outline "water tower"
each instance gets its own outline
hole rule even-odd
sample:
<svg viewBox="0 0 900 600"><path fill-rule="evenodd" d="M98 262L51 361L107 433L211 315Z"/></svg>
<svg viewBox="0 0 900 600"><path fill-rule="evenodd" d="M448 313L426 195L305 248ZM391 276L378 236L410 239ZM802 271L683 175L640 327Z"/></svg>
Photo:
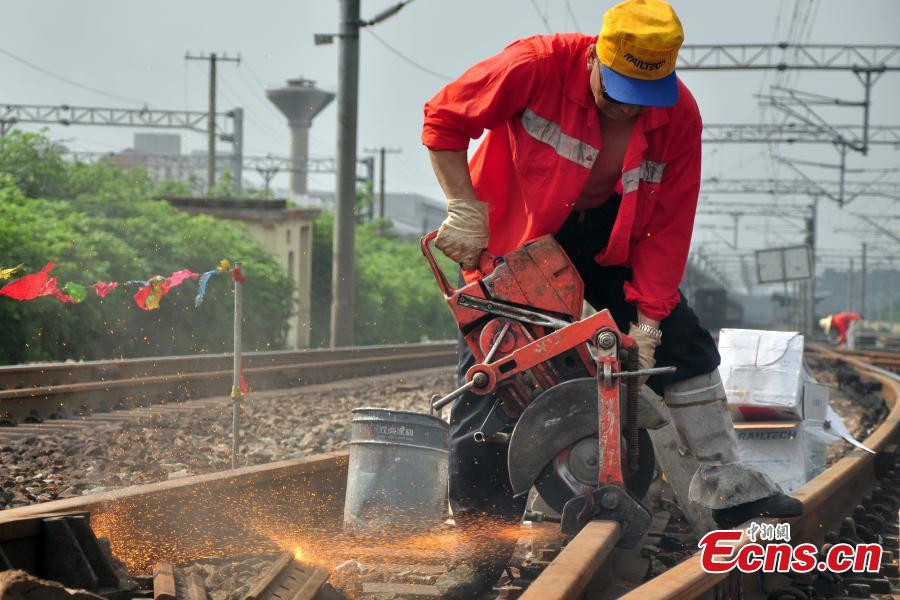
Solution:
<svg viewBox="0 0 900 600"><path fill-rule="evenodd" d="M315 88L313 80L299 78L288 80L286 87L266 90L266 94L270 101L274 103L288 119L288 124L291 131L291 147L290 154L291 162L290 187L292 192L302 195L307 193L307 161L309 144L308 140L312 119L334 99L335 94Z"/></svg>

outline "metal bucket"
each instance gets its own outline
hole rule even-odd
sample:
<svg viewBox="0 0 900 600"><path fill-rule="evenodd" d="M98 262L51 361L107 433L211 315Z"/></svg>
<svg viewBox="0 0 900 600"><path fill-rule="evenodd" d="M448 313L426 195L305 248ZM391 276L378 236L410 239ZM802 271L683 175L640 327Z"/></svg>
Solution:
<svg viewBox="0 0 900 600"><path fill-rule="evenodd" d="M437 417L421 413L374 408L358 408L353 410L351 445L344 513L344 528L348 531L369 534L382 534L433 529L444 520L447 503L448 469L448 425Z"/></svg>

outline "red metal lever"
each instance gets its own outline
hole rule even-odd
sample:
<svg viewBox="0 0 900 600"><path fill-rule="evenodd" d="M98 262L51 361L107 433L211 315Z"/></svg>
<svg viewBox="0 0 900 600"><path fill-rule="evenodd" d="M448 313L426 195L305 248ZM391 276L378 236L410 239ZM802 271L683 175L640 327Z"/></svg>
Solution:
<svg viewBox="0 0 900 600"><path fill-rule="evenodd" d="M452 296L456 288L452 286L446 276L437 263L431 248L431 244L437 236L438 230L434 230L422 237L420 243L421 249L429 265L443 295L448 299ZM462 270L463 279L467 285L480 280L485 276L493 272L495 257L486 251L481 254L479 261L479 268L472 270Z"/></svg>

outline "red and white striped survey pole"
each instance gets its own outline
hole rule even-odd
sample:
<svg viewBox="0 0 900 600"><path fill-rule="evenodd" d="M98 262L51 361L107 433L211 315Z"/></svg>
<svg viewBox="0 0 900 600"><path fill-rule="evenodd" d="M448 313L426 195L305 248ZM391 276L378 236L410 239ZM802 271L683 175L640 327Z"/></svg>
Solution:
<svg viewBox="0 0 900 600"><path fill-rule="evenodd" d="M232 469L236 468L240 434L240 414L242 394L241 389L241 336L242 306L242 277L240 271L240 262L236 261L232 272L234 284L234 321L233 380L231 394L233 409L233 424Z"/></svg>

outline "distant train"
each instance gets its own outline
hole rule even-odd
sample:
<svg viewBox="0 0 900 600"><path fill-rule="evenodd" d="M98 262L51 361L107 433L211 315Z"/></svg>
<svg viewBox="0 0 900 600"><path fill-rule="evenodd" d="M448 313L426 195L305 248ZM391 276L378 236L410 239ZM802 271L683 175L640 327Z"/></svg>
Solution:
<svg viewBox="0 0 900 600"><path fill-rule="evenodd" d="M711 330L715 330L727 327L737 327L744 324L744 310L740 303L731 297L726 289L722 287L698 287L693 290L692 306L704 327Z"/></svg>

